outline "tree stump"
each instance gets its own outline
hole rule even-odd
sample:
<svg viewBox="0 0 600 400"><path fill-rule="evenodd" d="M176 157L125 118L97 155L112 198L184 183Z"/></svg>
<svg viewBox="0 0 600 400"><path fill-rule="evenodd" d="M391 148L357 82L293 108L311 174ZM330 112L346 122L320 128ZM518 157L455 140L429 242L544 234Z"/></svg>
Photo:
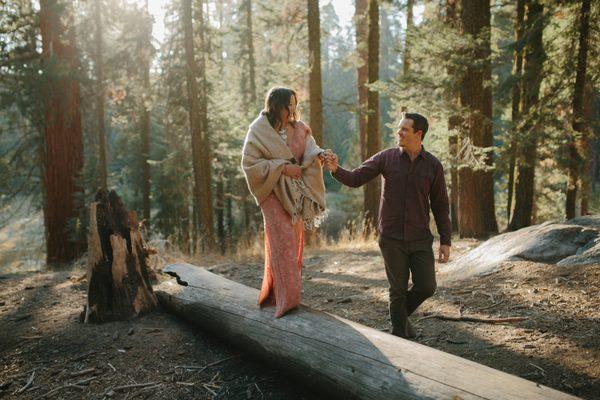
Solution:
<svg viewBox="0 0 600 400"><path fill-rule="evenodd" d="M154 308L158 303L150 281L147 263L148 251L144 246L136 213L128 210L116 192L102 189L96 193L95 202L90 205L90 221L88 237L88 252L87 269L88 295L83 317L84 323L100 323L108 321L129 319Z"/></svg>

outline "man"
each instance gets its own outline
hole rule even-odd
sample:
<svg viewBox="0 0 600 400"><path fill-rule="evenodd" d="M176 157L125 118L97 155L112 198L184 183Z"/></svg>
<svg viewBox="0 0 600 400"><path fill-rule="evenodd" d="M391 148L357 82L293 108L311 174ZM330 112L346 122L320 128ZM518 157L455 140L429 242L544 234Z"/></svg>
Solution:
<svg viewBox="0 0 600 400"><path fill-rule="evenodd" d="M367 160L359 167L350 171L339 166L337 156L331 153L326 156L325 166L336 180L345 185L352 187L359 187L382 174L384 179L378 223L379 245L384 259L387 277L389 282L389 309L392 326L392 334L405 338L414 337L415 333L407 317L413 313L421 303L434 294L436 288L435 263L432 247L433 237L429 228L429 212L431 207L440 236L439 261L445 263L449 260L451 241L451 224L449 216L449 203L442 164L437 158L423 148L422 142L428 130L428 122L426 118L416 113L406 113L400 122L398 132L398 146L381 151ZM408 290L409 275L412 275L412 287Z"/></svg>

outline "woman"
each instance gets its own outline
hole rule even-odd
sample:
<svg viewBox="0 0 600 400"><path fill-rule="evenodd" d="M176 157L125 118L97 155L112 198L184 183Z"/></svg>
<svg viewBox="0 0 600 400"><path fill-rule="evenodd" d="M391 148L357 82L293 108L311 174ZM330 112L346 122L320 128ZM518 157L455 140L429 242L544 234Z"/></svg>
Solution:
<svg viewBox="0 0 600 400"><path fill-rule="evenodd" d="M258 302L260 306L276 304L275 318L279 318L289 310L298 306L301 299L301 275L304 228L315 229L325 216L325 192L322 174L322 166L323 150L318 147L307 125L298 120L296 111L297 97L293 90L282 87L273 87L267 95L264 109L251 125L245 139L242 158L242 167L250 190L263 214L265 233L265 262L263 282Z"/></svg>

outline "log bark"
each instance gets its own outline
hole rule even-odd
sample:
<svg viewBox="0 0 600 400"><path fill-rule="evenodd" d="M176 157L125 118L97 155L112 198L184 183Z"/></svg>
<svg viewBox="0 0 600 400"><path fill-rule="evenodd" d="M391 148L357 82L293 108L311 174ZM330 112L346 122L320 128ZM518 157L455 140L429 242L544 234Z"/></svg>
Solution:
<svg viewBox="0 0 600 400"><path fill-rule="evenodd" d="M96 195L96 201L90 205L90 220L88 240L88 254L87 271L88 291L87 302L83 318L85 323L100 323L109 321L129 319L154 308L158 302L151 285L146 259L149 254L143 242L139 225L135 212L129 212L117 194L113 191L100 190Z"/></svg>
<svg viewBox="0 0 600 400"><path fill-rule="evenodd" d="M302 306L279 319L273 318L273 308L260 309L257 305L258 291L189 264L168 265L163 271L177 277L177 282L167 280L156 289L161 304L169 311L272 362L301 379L339 398L350 399L504 399L576 399L571 396L509 374L349 321L339 317Z"/></svg>

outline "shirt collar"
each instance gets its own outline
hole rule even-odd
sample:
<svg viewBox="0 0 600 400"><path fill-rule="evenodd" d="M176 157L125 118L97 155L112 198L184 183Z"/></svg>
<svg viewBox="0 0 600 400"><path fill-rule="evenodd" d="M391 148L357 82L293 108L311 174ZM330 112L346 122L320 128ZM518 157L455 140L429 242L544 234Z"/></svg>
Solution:
<svg viewBox="0 0 600 400"><path fill-rule="evenodd" d="M426 155L424 146L422 144L421 150L417 156L417 157L421 157L421 158L425 159ZM405 150L404 147L399 147L402 154L406 154L407 157L408 155Z"/></svg>

